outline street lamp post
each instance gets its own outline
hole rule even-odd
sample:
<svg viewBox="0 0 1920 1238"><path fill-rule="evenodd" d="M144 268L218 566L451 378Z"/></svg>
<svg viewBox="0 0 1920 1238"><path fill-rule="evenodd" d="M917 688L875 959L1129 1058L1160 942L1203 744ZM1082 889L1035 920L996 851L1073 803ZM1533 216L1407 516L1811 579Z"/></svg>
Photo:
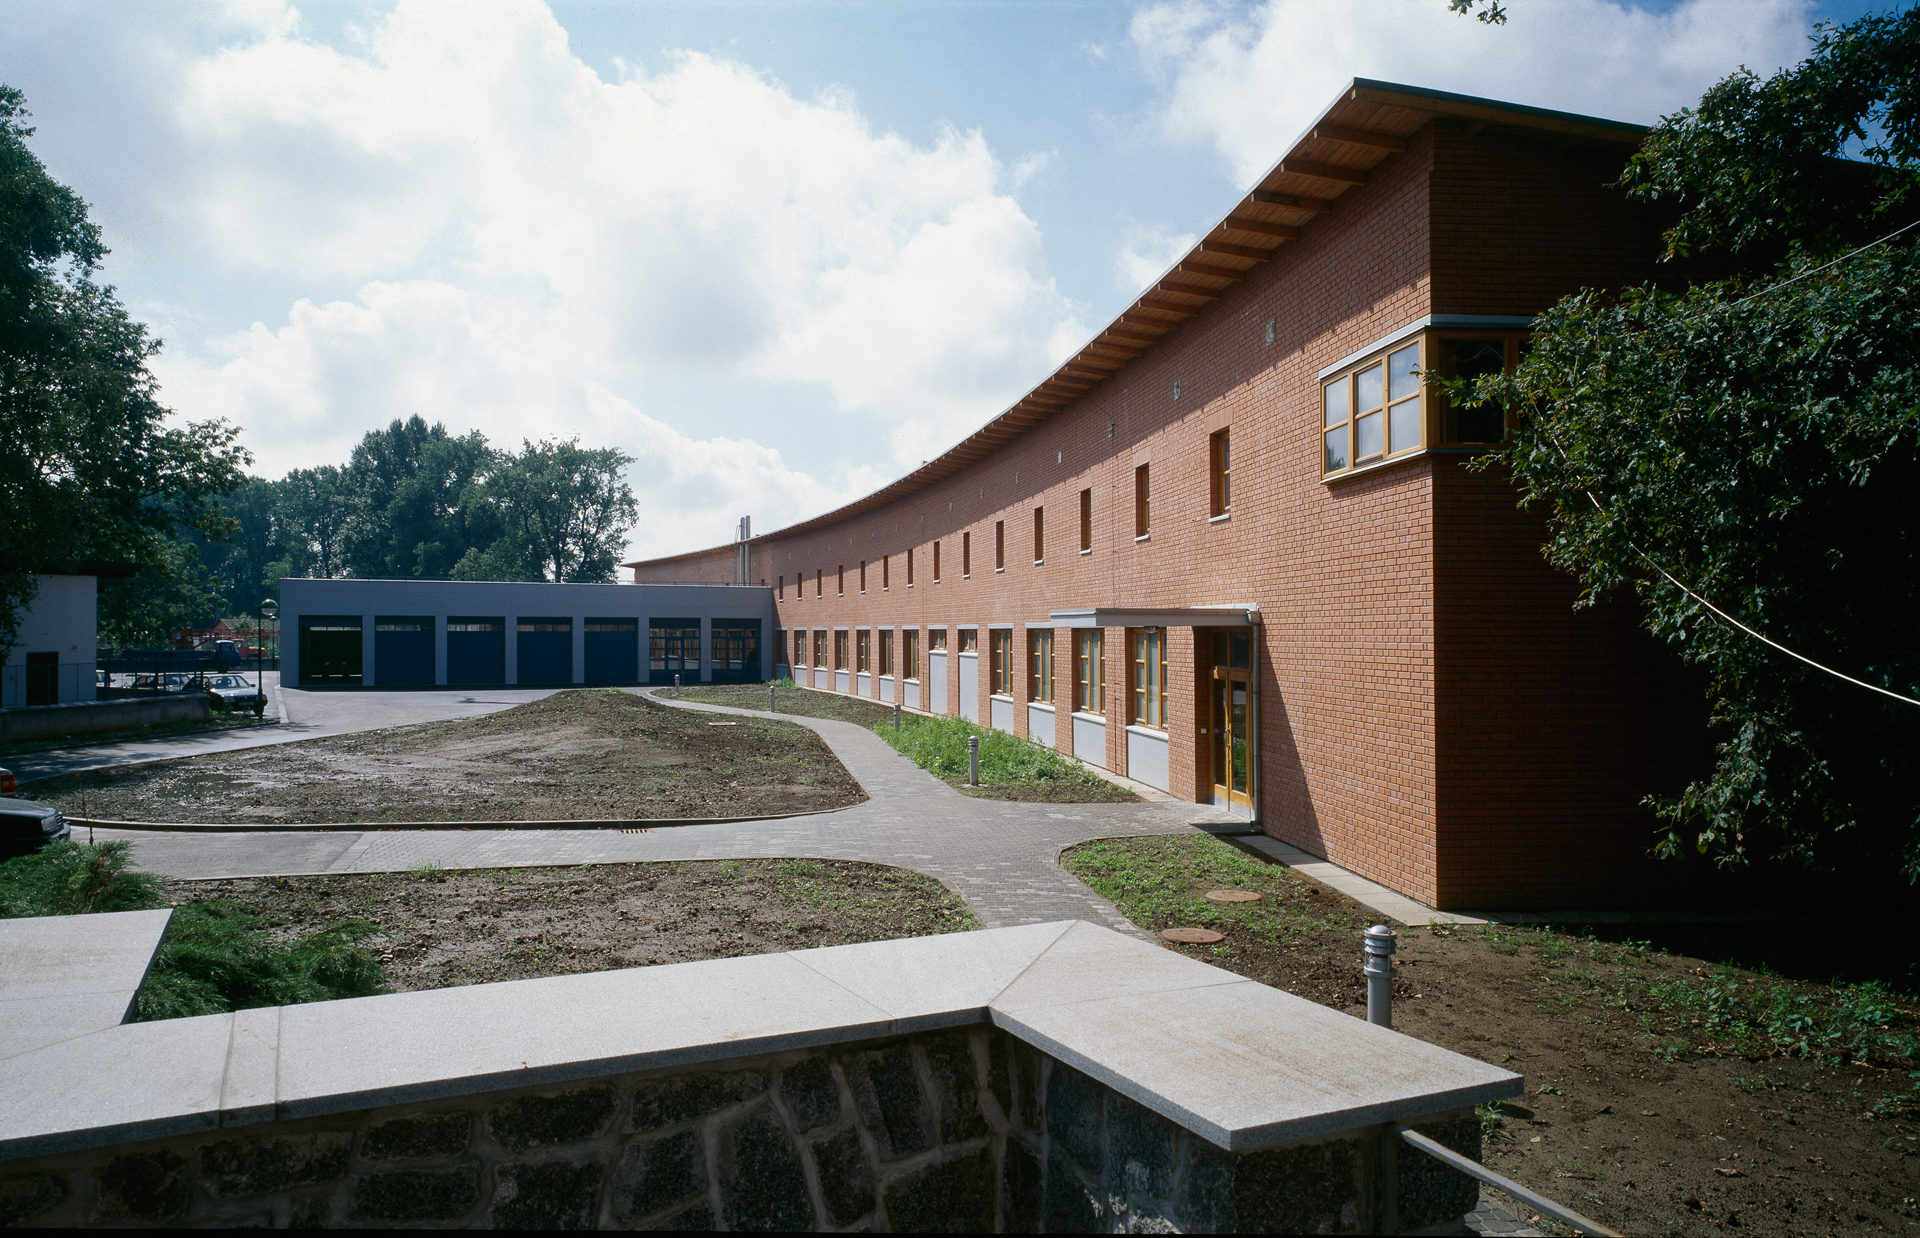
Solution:
<svg viewBox="0 0 1920 1238"><path fill-rule="evenodd" d="M278 606L272 598L262 599L258 609L258 620L256 634L256 683L258 695L255 704L256 719L263 718L266 706L266 695L264 685L264 658L265 624L269 621L277 620Z"/></svg>

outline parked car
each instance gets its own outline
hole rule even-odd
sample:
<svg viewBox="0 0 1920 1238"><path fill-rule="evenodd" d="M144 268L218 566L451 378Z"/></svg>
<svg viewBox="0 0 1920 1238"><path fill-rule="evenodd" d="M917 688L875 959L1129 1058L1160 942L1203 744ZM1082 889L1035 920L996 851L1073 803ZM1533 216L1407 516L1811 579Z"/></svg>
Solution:
<svg viewBox="0 0 1920 1238"><path fill-rule="evenodd" d="M233 674L208 675L205 680L206 690L218 708L243 707L251 708L264 701L264 695L256 684L244 676Z"/></svg>
<svg viewBox="0 0 1920 1238"><path fill-rule="evenodd" d="M17 780L10 770L0 767L0 795L11 795L17 792L18 788Z"/></svg>
<svg viewBox="0 0 1920 1238"><path fill-rule="evenodd" d="M35 801L8 798L0 801L0 857L13 857L28 854L51 842L67 838L71 829L56 807Z"/></svg>

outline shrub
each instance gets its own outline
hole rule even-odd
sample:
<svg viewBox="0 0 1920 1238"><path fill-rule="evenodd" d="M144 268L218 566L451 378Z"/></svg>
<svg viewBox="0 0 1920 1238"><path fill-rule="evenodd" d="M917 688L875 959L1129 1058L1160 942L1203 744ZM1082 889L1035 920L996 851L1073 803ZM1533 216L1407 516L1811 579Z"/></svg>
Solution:
<svg viewBox="0 0 1920 1238"><path fill-rule="evenodd" d="M120 840L85 846L63 839L29 855L13 858L0 865L0 917L8 918L139 910L165 906L158 877L134 869L130 843Z"/></svg>
<svg viewBox="0 0 1920 1238"><path fill-rule="evenodd" d="M1098 778L1046 748L998 730L984 729L955 717L915 718L905 721L897 732L888 721L873 728L880 736L927 771L949 782L964 780L969 770L968 737L980 736L981 783L985 785L1058 781L1102 785Z"/></svg>

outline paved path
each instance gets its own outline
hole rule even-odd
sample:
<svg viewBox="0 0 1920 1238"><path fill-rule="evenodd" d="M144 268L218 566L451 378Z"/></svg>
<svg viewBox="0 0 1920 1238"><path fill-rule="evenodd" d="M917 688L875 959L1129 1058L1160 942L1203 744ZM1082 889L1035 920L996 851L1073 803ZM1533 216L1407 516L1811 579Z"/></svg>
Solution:
<svg viewBox="0 0 1920 1238"><path fill-rule="evenodd" d="M562 830L335 831L320 833L165 834L98 831L98 836L132 839L140 864L149 870L181 878L406 870L432 863L448 868L535 866L631 861L805 856L869 861L911 868L936 877L962 897L988 928L1080 918L1137 933L1116 909L1072 876L1057 862L1061 849L1092 838L1190 831L1189 822L1217 815L1202 806L1177 802L1118 804L1032 804L969 798L930 776L863 726L833 720L790 718L818 732L871 796L866 803L835 812L778 820L655 828L642 831ZM744 712L688 702L665 702L709 713Z"/></svg>

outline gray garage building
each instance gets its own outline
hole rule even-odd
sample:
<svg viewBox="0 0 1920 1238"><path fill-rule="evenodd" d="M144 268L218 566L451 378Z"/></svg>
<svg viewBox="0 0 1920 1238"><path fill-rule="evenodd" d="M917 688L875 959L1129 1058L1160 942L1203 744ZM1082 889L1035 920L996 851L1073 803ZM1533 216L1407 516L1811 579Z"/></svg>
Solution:
<svg viewBox="0 0 1920 1238"><path fill-rule="evenodd" d="M754 682L770 678L781 643L775 639L773 591L763 586L604 584L284 578L280 585L282 682L303 687L338 687L623 685L673 682Z"/></svg>

